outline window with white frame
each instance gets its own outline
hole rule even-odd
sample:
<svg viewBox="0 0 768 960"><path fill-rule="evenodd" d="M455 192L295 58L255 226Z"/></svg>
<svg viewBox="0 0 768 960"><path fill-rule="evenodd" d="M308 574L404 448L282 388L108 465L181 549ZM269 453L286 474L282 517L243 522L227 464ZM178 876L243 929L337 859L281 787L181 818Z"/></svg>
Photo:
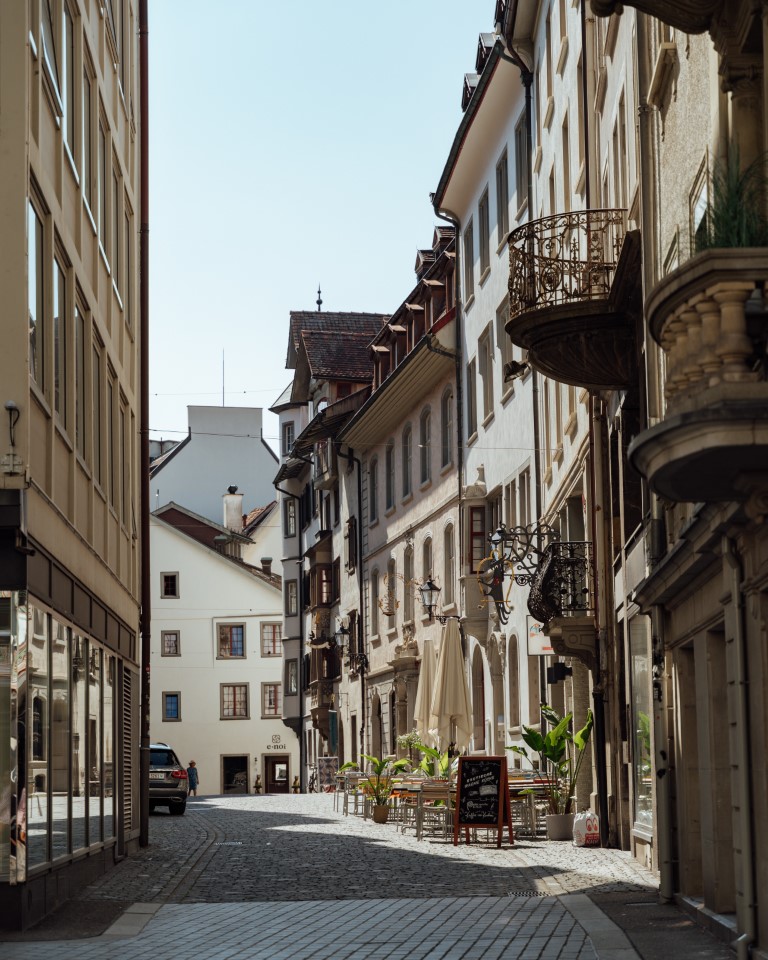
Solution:
<svg viewBox="0 0 768 960"><path fill-rule="evenodd" d="M282 656L282 624L278 622L262 622L260 627L261 635L261 653L262 657L277 657Z"/></svg>
<svg viewBox="0 0 768 960"><path fill-rule="evenodd" d="M287 497L283 502L283 513L284 537L294 537L297 532L297 525L296 502L293 498Z"/></svg>
<svg viewBox="0 0 768 960"><path fill-rule="evenodd" d="M428 407L422 413L420 419L420 482L423 484L428 482L431 478L431 413Z"/></svg>
<svg viewBox="0 0 768 960"><path fill-rule="evenodd" d="M249 719L249 684L220 684L220 719Z"/></svg>
<svg viewBox="0 0 768 960"><path fill-rule="evenodd" d="M219 623L217 633L217 657L223 659L240 659L245 658L245 624Z"/></svg>
<svg viewBox="0 0 768 960"><path fill-rule="evenodd" d="M529 165L527 127L524 113L515 127L515 163L516 185L516 202L518 211L528 202L528 195Z"/></svg>
<svg viewBox="0 0 768 960"><path fill-rule="evenodd" d="M493 374L491 329L489 325L479 339L478 344L478 358L483 408L483 419L489 418L493 411Z"/></svg>
<svg viewBox="0 0 768 960"><path fill-rule="evenodd" d="M507 295L497 310L496 315L496 337L500 361L500 366L502 381L502 393L505 393L512 389L511 383L504 383L504 371L506 364L513 360L513 346L511 340L506 331L506 327L509 317L509 300Z"/></svg>
<svg viewBox="0 0 768 960"><path fill-rule="evenodd" d="M452 524L448 524L444 531L444 576L445 582L443 588L443 604L447 606L455 603L455 558L454 529Z"/></svg>
<svg viewBox="0 0 768 960"><path fill-rule="evenodd" d="M178 630L175 631L161 631L161 655L164 657L177 657L181 655L180 646L180 634Z"/></svg>
<svg viewBox="0 0 768 960"><path fill-rule="evenodd" d="M426 537L422 546L422 580L425 581L433 576L433 560L432 541L431 537Z"/></svg>
<svg viewBox="0 0 768 960"><path fill-rule="evenodd" d="M385 450L385 502L387 510L392 509L395 503L395 453L394 440L390 439L387 444Z"/></svg>
<svg viewBox="0 0 768 960"><path fill-rule="evenodd" d="M402 495L404 499L412 493L412 429L410 424L407 424L402 433L402 456L401 460L402 482Z"/></svg>
<svg viewBox="0 0 768 960"><path fill-rule="evenodd" d="M43 225L42 218L34 204L30 201L28 207L28 229L27 242L28 266L28 313L30 374L39 388L44 391L46 386L45 347L44 281L45 272L43 258Z"/></svg>
<svg viewBox="0 0 768 960"><path fill-rule="evenodd" d="M405 622L409 622L413 620L414 611L413 608L413 582L414 578L413 559L413 548L409 545L404 552L404 565L403 569L404 577L403 618Z"/></svg>
<svg viewBox="0 0 768 960"><path fill-rule="evenodd" d="M378 461L375 456L370 462L369 467L369 520L371 524L378 520Z"/></svg>
<svg viewBox="0 0 768 960"><path fill-rule="evenodd" d="M474 228L471 218L463 234L464 244L464 280L465 290L464 292L465 302L469 300L474 294Z"/></svg>
<svg viewBox="0 0 768 960"><path fill-rule="evenodd" d="M490 267L490 231L489 198L487 187L479 201L478 211L479 249L481 280L485 273Z"/></svg>
<svg viewBox="0 0 768 960"><path fill-rule="evenodd" d="M285 582L285 616L294 616L298 615L298 584L297 580L290 580Z"/></svg>
<svg viewBox="0 0 768 960"><path fill-rule="evenodd" d="M282 714L282 689L280 683L262 683L261 687L262 701L262 717L269 718L280 717Z"/></svg>
<svg viewBox="0 0 768 960"><path fill-rule="evenodd" d="M508 173L508 154L505 148L496 166L496 193L498 237L499 246L509 231L509 196Z"/></svg>
<svg viewBox="0 0 768 960"><path fill-rule="evenodd" d="M370 627L371 635L378 635L379 631L379 573L378 569L372 569L370 577Z"/></svg>
<svg viewBox="0 0 768 960"><path fill-rule="evenodd" d="M62 123L63 138L71 158L75 161L75 68L75 38L73 17L68 5L65 1L63 5L62 50L62 103L63 108Z"/></svg>
<svg viewBox="0 0 768 960"><path fill-rule="evenodd" d="M69 337L69 317L68 313L66 269L55 255L53 262L53 328L54 350L53 392L54 396L54 409L61 425L66 430L68 426L67 413L68 408L67 397L67 387L68 383L67 368Z"/></svg>
<svg viewBox="0 0 768 960"><path fill-rule="evenodd" d="M441 399L441 466L445 467L452 463L453 459L453 389L449 386L444 389Z"/></svg>
<svg viewBox="0 0 768 960"><path fill-rule="evenodd" d="M283 424L282 429L282 456L287 458L294 443L295 437L295 425L293 421L288 421Z"/></svg>
<svg viewBox="0 0 768 960"><path fill-rule="evenodd" d="M476 360L473 358L466 367L466 383L467 425L468 436L470 437L477 433L477 410L476 387Z"/></svg>

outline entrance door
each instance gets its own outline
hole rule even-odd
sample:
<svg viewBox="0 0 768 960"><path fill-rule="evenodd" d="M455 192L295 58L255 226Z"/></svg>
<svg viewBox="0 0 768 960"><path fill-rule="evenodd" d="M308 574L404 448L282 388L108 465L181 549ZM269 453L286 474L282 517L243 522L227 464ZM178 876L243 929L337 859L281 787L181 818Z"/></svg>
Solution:
<svg viewBox="0 0 768 960"><path fill-rule="evenodd" d="M248 770L248 757L244 755L222 756L222 794L248 794L247 774Z"/></svg>
<svg viewBox="0 0 768 960"><path fill-rule="evenodd" d="M264 760L265 766L265 793L289 793L289 762L287 757L266 756Z"/></svg>

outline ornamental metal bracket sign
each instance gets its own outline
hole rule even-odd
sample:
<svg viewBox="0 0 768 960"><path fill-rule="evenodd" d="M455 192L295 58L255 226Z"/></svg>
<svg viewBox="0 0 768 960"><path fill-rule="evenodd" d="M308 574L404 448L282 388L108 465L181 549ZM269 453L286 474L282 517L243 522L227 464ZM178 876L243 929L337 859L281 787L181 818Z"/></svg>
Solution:
<svg viewBox="0 0 768 960"><path fill-rule="evenodd" d="M525 526L517 526L509 529L502 523L490 537L491 553L477 565L477 578L483 603L494 604L501 624L505 625L513 608L509 599L513 583L523 586L530 585L536 576L545 549L548 543L559 538L557 531L546 523L532 523Z"/></svg>

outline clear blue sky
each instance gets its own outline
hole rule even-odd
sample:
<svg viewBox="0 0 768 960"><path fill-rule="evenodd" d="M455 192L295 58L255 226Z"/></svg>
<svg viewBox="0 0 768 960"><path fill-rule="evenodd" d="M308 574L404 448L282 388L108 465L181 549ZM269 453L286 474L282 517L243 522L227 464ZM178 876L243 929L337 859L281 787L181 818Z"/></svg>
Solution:
<svg viewBox="0 0 768 960"><path fill-rule="evenodd" d="M348 0L153 0L149 3L151 428L153 438L181 439L187 430L187 404L222 404L222 352L224 356L226 404L264 407L266 436L275 447L277 419L266 411L292 378L285 366L289 310L314 308L320 281L324 309L391 312L413 288L416 249L430 245L436 220L430 204L461 117L463 73L473 72L479 32L493 31L494 0L390 0L384 4Z"/></svg>

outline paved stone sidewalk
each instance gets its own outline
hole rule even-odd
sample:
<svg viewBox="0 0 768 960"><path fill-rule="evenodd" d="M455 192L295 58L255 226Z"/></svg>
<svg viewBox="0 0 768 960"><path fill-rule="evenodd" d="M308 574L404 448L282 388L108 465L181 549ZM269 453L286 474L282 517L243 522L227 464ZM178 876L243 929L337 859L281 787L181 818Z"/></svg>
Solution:
<svg viewBox="0 0 768 960"><path fill-rule="evenodd" d="M0 936L0 960L86 960L115 957L124 960L161 960L175 953L194 953L196 960L241 960L290 957L296 960L353 957L463 960L504 955L505 960L658 960L728 960L732 954L672 907L657 904L657 879L622 851L575 848L569 843L523 840L497 848L491 835L469 845L435 838L418 841L392 824L380 825L335 811L332 795L287 797L213 797L192 799L183 818L157 814L150 818L151 846L119 864L36 928L21 935ZM622 924L611 922L597 901Z"/></svg>

